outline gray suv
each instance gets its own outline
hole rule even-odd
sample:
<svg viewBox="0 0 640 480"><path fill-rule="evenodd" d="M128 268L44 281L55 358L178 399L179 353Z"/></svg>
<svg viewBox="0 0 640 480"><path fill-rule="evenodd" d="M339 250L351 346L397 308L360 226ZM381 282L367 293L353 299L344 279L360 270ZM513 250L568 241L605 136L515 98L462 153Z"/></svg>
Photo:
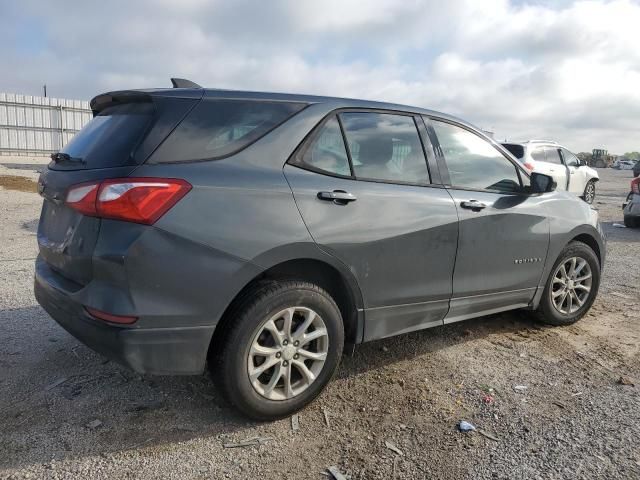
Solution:
<svg viewBox="0 0 640 480"><path fill-rule="evenodd" d="M573 323L585 315L596 297L606 250L596 211L565 191L555 191L553 179L540 173L529 174L504 148L467 123L445 114L408 106L340 98L202 89L193 83L173 82L180 88L110 92L92 99L93 119L52 161L38 182L44 200L38 231L39 256L36 261L35 294L39 303L66 330L93 349L143 374L199 374L208 366L225 397L245 414L258 419L282 418L305 406L321 392L336 370L343 352L364 342L513 309L531 309L541 320L558 326Z"/></svg>

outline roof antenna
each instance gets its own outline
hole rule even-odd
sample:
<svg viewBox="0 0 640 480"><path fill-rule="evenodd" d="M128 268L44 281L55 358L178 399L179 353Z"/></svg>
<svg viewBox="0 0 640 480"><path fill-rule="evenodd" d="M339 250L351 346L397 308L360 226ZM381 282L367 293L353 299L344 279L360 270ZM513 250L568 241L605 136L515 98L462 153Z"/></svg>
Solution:
<svg viewBox="0 0 640 480"><path fill-rule="evenodd" d="M171 78L171 81L173 88L195 88L200 89L203 88L199 85L189 80L180 78Z"/></svg>

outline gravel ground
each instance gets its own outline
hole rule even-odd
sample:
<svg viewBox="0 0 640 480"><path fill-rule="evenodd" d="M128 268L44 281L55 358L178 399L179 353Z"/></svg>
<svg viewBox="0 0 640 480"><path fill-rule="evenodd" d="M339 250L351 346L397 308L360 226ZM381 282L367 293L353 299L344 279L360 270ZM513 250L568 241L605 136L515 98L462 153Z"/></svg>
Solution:
<svg viewBox="0 0 640 480"><path fill-rule="evenodd" d="M0 189L0 478L325 478L321 472L331 465L352 479L427 478L461 479L466 478L640 478L640 357L638 343L640 335L640 231L613 227L622 220L620 205L629 189L630 173L603 169L596 202L608 235L608 256L600 295L589 315L572 327L554 328L538 325L522 312L511 312L371 343L358 348L354 356L344 358L337 377L318 400L298 415L299 428L294 430L289 419L272 423L252 423L239 416L220 399L208 377L163 377L141 376L109 362L77 342L46 315L32 297L32 281L40 198L30 191ZM21 169L41 167L42 162L4 162L0 157L0 184L3 175L37 176ZM472 422L493 439L476 432L461 434L455 428L461 418ZM261 445L225 449L225 443L263 437ZM636 386L619 384L620 376L627 377Z"/></svg>

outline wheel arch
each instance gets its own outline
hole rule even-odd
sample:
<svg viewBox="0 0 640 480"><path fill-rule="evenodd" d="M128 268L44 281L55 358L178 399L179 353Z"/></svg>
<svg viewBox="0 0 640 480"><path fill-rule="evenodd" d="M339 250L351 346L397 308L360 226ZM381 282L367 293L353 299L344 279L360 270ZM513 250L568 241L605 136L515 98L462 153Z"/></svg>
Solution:
<svg viewBox="0 0 640 480"><path fill-rule="evenodd" d="M222 315L214 331L209 348L209 356L217 350L216 344L223 339L226 328L233 320L235 314L241 307L246 297L262 285L281 280L299 280L311 282L326 290L336 303L341 312L345 329L345 344L354 345L362 342L364 329L363 306L362 296L354 276L339 264L311 257L284 260L272 265L246 283L229 304Z"/></svg>

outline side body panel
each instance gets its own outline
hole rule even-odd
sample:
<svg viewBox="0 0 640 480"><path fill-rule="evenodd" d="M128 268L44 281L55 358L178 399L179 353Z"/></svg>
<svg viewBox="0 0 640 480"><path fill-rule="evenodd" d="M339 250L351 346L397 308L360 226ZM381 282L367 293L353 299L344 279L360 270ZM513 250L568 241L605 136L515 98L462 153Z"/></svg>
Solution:
<svg viewBox="0 0 640 480"><path fill-rule="evenodd" d="M518 195L471 191L451 188L449 191L456 203L460 220L460 228L457 257L453 281L453 297L445 323L497 312L506 308L526 307L535 294L546 259L549 242L549 223L543 205L543 196ZM474 199L488 206L479 212L461 208L460 203Z"/></svg>
<svg viewBox="0 0 640 480"><path fill-rule="evenodd" d="M441 324L448 307L457 242L458 219L455 207L449 194L444 188L392 184L333 177L286 165L285 174L292 188L298 207L311 234L320 247L346 264L356 277L362 291L366 316L365 341ZM342 205L318 199L318 192L340 190L354 194L358 200Z"/></svg>

